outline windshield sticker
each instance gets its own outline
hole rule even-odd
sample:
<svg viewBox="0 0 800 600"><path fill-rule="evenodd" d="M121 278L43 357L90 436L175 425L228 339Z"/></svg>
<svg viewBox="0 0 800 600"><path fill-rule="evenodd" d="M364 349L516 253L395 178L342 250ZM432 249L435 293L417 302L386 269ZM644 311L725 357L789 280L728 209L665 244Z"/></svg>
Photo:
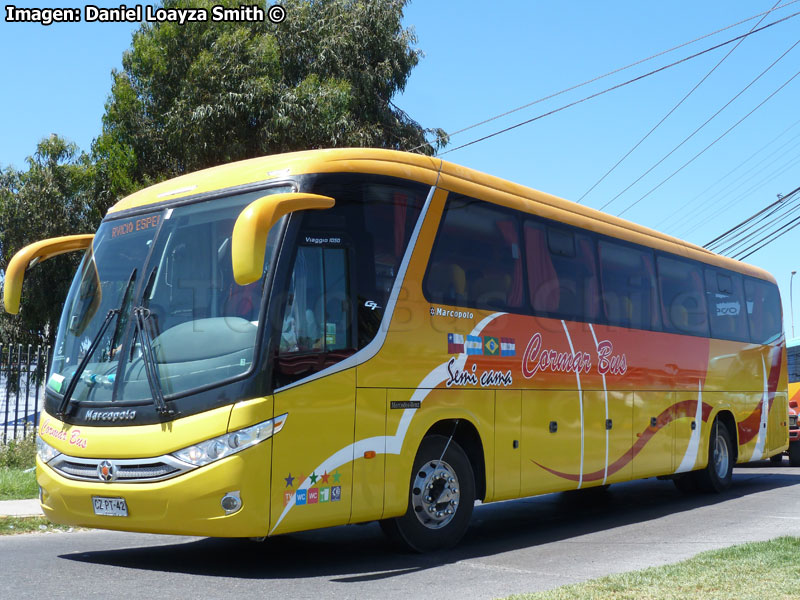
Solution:
<svg viewBox="0 0 800 600"><path fill-rule="evenodd" d="M60 393L65 376L55 373L53 373L50 377L48 382L48 386L56 392Z"/></svg>
<svg viewBox="0 0 800 600"><path fill-rule="evenodd" d="M142 219L131 220L116 226L112 227L111 236L112 239L133 233L135 231L142 231L154 228L160 223L160 215L151 215L151 216L140 218Z"/></svg>

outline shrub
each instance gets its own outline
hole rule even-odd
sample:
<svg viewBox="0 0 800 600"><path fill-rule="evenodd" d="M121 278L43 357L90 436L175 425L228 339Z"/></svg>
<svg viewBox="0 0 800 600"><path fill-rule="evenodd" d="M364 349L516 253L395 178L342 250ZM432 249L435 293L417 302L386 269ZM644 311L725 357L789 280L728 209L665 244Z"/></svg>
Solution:
<svg viewBox="0 0 800 600"><path fill-rule="evenodd" d="M15 440L11 440L4 444L0 444L0 467L5 467L17 469L28 469L35 466L36 446L36 435L31 431L24 439Z"/></svg>

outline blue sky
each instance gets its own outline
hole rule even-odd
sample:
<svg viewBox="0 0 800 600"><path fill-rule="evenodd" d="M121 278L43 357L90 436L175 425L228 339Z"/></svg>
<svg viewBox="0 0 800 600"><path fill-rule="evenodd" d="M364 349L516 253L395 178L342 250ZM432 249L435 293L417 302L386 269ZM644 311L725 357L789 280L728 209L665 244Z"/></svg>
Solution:
<svg viewBox="0 0 800 600"><path fill-rule="evenodd" d="M419 47L425 54L396 103L424 126L454 131L573 86L723 28L774 7L775 0L675 0L659 3L577 0L571 3L534 1L414 0L406 9L405 22L416 29ZM746 38L707 79L642 145L581 201L599 209L630 185L737 94L743 93L691 139L604 209L616 215L638 201L621 216L702 245L800 184L800 115L796 108L800 77L793 80L689 165L643 199L648 192L719 137L796 74L800 58L799 45L745 91L747 85L800 39L800 15ZM486 141L443 155L449 160L576 201L721 60L732 44ZM54 131L87 150L99 131L112 68L118 68L135 26L127 24L56 24L48 27L0 22L0 75L5 92L0 99L0 166L24 167L38 140ZM750 31L758 20L752 20L657 58L453 137L450 148L557 108ZM794 245L800 237L800 227L747 260L774 273L783 291L787 333L791 335L789 273L800 268ZM784 1L761 25L800 11L800 2ZM52 3L47 6L84 6L76 3ZM19 7L41 6L19 1Z"/></svg>

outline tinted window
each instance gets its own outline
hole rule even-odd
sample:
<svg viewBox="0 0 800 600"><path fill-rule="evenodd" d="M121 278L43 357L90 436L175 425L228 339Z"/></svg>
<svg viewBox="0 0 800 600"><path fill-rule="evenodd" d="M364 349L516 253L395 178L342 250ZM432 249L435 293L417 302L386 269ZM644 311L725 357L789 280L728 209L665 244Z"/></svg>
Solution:
<svg viewBox="0 0 800 600"><path fill-rule="evenodd" d="M658 256L657 261L663 324L664 330L675 333L708 336L709 330L702 271L700 265L670 258L663 256Z"/></svg>
<svg viewBox="0 0 800 600"><path fill-rule="evenodd" d="M760 344L774 343L780 335L782 330L782 319L779 295L777 287L773 284L760 280L746 278L744 283L746 304L749 325L752 342Z"/></svg>
<svg viewBox="0 0 800 600"><path fill-rule="evenodd" d="M348 262L345 248L303 246L298 248L282 323L282 332L278 350L282 353L342 350L352 347L351 336L352 331L349 306Z"/></svg>
<svg viewBox="0 0 800 600"><path fill-rule="evenodd" d="M705 282L706 296L712 337L717 338L741 341L749 341L749 338L742 279L738 274L705 268Z"/></svg>
<svg viewBox="0 0 800 600"><path fill-rule="evenodd" d="M549 225L539 221L527 220L524 227L524 234L529 296L532 309L537 314L578 321L596 321L600 314L599 286L593 240L587 235L565 227Z"/></svg>
<svg viewBox="0 0 800 600"><path fill-rule="evenodd" d="M298 243L303 244L308 239L340 238L352 249L354 279L351 299L357 308L358 335L357 347L362 348L372 340L377 333L398 271L427 194L430 188L426 186L383 177L356 175L333 175L318 178L312 186L312 192L336 198L336 204L332 209L304 212Z"/></svg>
<svg viewBox="0 0 800 600"><path fill-rule="evenodd" d="M492 310L508 310L519 309L523 304L523 272L519 238L519 227L516 215L511 211L474 199L456 195L449 199L436 239L423 285L426 298L431 302Z"/></svg>
<svg viewBox="0 0 800 600"><path fill-rule="evenodd" d="M624 327L658 330L660 328L655 271L652 252L634 247L601 240L598 244L600 263L602 302L609 324Z"/></svg>
<svg viewBox="0 0 800 600"><path fill-rule="evenodd" d="M788 381L792 383L800 381L800 345L787 348Z"/></svg>

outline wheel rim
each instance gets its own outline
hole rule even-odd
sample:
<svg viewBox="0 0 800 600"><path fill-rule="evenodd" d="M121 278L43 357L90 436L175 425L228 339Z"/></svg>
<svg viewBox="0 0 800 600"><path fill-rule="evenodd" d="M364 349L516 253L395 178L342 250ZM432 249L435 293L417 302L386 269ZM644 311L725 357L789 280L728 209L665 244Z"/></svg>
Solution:
<svg viewBox="0 0 800 600"><path fill-rule="evenodd" d="M411 496L413 509L420 523L430 529L439 529L450 523L455 516L460 498L460 488L458 478L452 467L444 461L430 461L420 467L414 479Z"/></svg>
<svg viewBox="0 0 800 600"><path fill-rule="evenodd" d="M728 446L724 437L718 434L717 433L715 444L713 460L716 474L721 480L727 477L729 465L729 453Z"/></svg>

